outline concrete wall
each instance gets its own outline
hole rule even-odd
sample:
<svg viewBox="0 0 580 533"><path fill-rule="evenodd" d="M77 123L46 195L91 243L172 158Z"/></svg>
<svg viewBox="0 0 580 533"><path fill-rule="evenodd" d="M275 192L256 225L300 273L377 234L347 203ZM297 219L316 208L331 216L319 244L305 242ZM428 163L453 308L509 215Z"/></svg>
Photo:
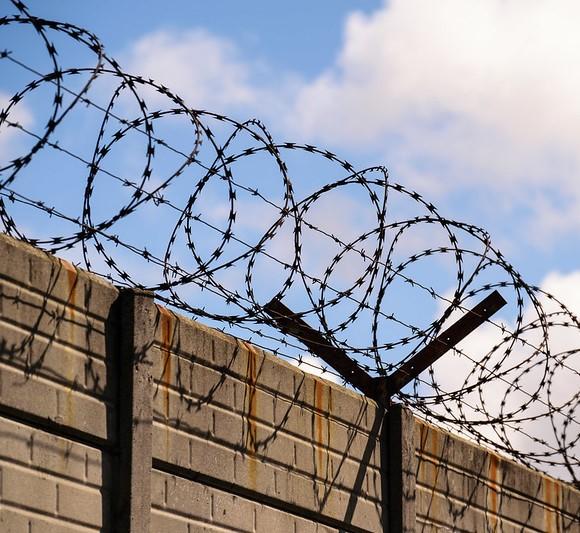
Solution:
<svg viewBox="0 0 580 533"><path fill-rule="evenodd" d="M230 531L266 532L401 531L579 531L580 494L573 488L512 463L417 420L408 410L394 407L386 415L370 400L307 374L269 354L157 306L149 293L118 290L100 279L6 237L0 235L0 532L104 531L159 532Z"/></svg>
<svg viewBox="0 0 580 533"><path fill-rule="evenodd" d="M416 455L416 511L418 531L452 531L539 532L580 532L580 493L570 486L535 472L416 419L413 432Z"/></svg>
<svg viewBox="0 0 580 533"><path fill-rule="evenodd" d="M159 308L153 361L154 396L153 405L153 530L186 531L185 524L212 524L230 532L235 525L244 531L380 531L382 509L379 436L382 415L374 404L342 388L315 378L256 348ZM316 523L327 526L317 529Z"/></svg>
<svg viewBox="0 0 580 533"><path fill-rule="evenodd" d="M116 339L115 324L109 314L119 291L94 276L76 270L70 265L2 236L0 240L0 478L0 532L98 531L111 525L111 479L112 451L117 438L116 405L117 384L113 348Z"/></svg>

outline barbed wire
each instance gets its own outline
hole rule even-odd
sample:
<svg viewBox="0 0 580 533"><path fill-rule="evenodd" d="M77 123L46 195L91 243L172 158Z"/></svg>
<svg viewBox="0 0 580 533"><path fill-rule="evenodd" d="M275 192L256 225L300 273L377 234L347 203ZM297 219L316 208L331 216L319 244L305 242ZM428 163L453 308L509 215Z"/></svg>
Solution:
<svg viewBox="0 0 580 533"><path fill-rule="evenodd" d="M66 254L86 269L102 275L116 284L151 289L160 301L334 379L341 377L332 369L304 358L301 343L278 330L263 306L273 298L286 301L299 316L321 331L328 342L345 351L365 371L381 377L399 368L481 298L499 288L508 303L505 320L492 319L396 396L428 420L434 420L525 463L579 484L580 426L576 413L580 401L579 378L580 322L566 306L537 286L528 284L492 243L489 234L481 228L443 217L430 201L391 179L385 166L359 170L330 151L306 144L277 142L259 120L240 122L221 114L193 109L178 95L156 81L125 72L90 32L73 25L33 17L22 2L12 1L18 13L0 18L0 30L28 32L25 48L0 51L2 78L11 88L0 111L0 218L5 233L54 253Z"/></svg>

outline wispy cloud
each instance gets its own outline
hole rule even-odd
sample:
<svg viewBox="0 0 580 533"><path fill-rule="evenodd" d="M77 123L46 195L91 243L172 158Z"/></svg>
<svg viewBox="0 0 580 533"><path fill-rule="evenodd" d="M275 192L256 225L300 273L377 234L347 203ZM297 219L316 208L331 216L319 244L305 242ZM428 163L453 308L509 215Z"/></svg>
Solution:
<svg viewBox="0 0 580 533"><path fill-rule="evenodd" d="M580 14L580 5L570 0L552 3L496 0L465 3L460 0L445 0L435 4L426 0L394 0L373 14L352 13L347 20L343 46L335 64L311 83L303 87L296 104L296 127L328 139L356 143L383 142L384 136L423 133L423 146L439 153L451 137L456 141L447 151L461 147L464 157L486 161L488 145L500 147L503 142L510 142L510 150L535 148L554 152L577 149L579 145L580 107L577 97L580 86L580 76L573 67L580 58L580 38L574 22Z"/></svg>
<svg viewBox="0 0 580 533"><path fill-rule="evenodd" d="M7 160L17 157L18 140L17 139L19 132L16 128L10 126L5 122L0 128L0 168L9 162ZM34 122L34 118L32 112L26 104L21 102L12 108L8 117L10 122L19 124L26 127L31 126ZM9 97L7 94L0 92L0 110L7 109L9 105ZM28 143L31 141L27 139Z"/></svg>
<svg viewBox="0 0 580 533"><path fill-rule="evenodd" d="M195 109L209 109L217 111L230 110L234 107L252 105L256 99L256 88L252 85L250 65L241 58L235 45L227 39L212 34L202 28L196 28L186 31L177 31L161 30L145 35L135 43L128 52L125 61L129 70L164 84L186 101L189 106Z"/></svg>
<svg viewBox="0 0 580 533"><path fill-rule="evenodd" d="M160 30L142 37L127 53L126 67L161 81L183 97L189 106L229 113L243 110L243 119L255 114L287 137L342 147L349 154L370 150L387 164L394 176L430 195L450 196L461 191L485 191L496 196L493 209L509 217L517 211L522 223L530 226L529 237L543 243L548 235L566 233L580 223L580 78L576 67L580 60L580 37L575 22L580 17L580 3L569 0L548 3L513 0L461 1L393 0L370 14L354 12L346 19L342 46L333 63L312 79L271 67L261 71L260 58L247 58L232 40L198 28L185 31Z"/></svg>
<svg viewBox="0 0 580 533"><path fill-rule="evenodd" d="M572 1L540 2L491 0L472 2L449 0L434 3L427 0L394 0L369 15L353 12L346 21L343 44L334 64L299 89L286 123L295 135L319 142L383 154L393 174L433 196L477 189L495 192L494 210L511 216L517 209L530 227L530 234L545 242L546 236L571 230L580 224L580 111L580 75L576 66L580 60L580 37L574 22L580 15L580 4Z"/></svg>

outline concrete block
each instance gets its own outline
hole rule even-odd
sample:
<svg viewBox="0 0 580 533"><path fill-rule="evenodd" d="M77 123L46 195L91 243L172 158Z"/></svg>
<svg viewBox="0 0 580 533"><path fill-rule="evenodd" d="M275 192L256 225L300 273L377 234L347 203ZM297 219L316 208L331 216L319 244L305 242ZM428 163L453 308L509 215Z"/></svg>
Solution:
<svg viewBox="0 0 580 533"><path fill-rule="evenodd" d="M57 513L62 518L82 524L88 527L100 528L103 524L103 503L101 494L98 489L75 484L68 482L59 482L57 487L58 493L58 502ZM108 507L108 502L105 502L105 507Z"/></svg>
<svg viewBox="0 0 580 533"><path fill-rule="evenodd" d="M257 512L256 505L238 496L216 491L211 495L212 517L212 523L230 530L236 528L241 530L250 532L255 531L256 516Z"/></svg>
<svg viewBox="0 0 580 533"><path fill-rule="evenodd" d="M84 482L87 470L87 462L89 454L94 462L101 463L98 451L82 446L67 439L59 438L44 432L36 431L30 433L29 441L30 445L30 465L37 470L41 470L79 481ZM100 479L94 481L100 482Z"/></svg>
<svg viewBox="0 0 580 533"><path fill-rule="evenodd" d="M3 261L1 277L7 279L26 285L30 284L30 258L34 256L38 257L46 261L50 261L47 254L29 245L23 243L4 234L0 234L0 257L6 258L10 258L10 260Z"/></svg>
<svg viewBox="0 0 580 533"><path fill-rule="evenodd" d="M71 388L64 388L54 385L53 389L57 396L57 414L55 421L62 425L70 427L83 432L89 435L94 435L104 440L115 441L117 431L115 406L109 403L79 392Z"/></svg>
<svg viewBox="0 0 580 533"><path fill-rule="evenodd" d="M210 436L213 428L212 413L217 409L205 403L200 403L192 400L191 397L183 396L176 392L164 386L157 386L153 395L153 411L155 419L161 423L165 423L182 431Z"/></svg>
<svg viewBox="0 0 580 533"><path fill-rule="evenodd" d="M191 456L190 443L192 435L174 428L167 424L155 421L153 426L152 443L152 453L154 457L174 465L191 468ZM200 436L197 438L207 441L207 436Z"/></svg>
<svg viewBox="0 0 580 533"><path fill-rule="evenodd" d="M51 420L56 420L58 413L57 393L51 383L34 376L25 376L21 371L0 362L0 402L4 405L18 410L25 413L30 413L43 418L47 418ZM42 397L42 402L37 401Z"/></svg>
<svg viewBox="0 0 580 533"><path fill-rule="evenodd" d="M102 360L91 356L70 346L64 345L55 340L49 340L39 335L31 336L29 332L23 331L10 324L0 322L3 344L0 359L8 365L18 369L22 372L27 372L64 385L73 386L78 390L86 392L99 398L108 399L114 399L114 376L111 384L107 364Z"/></svg>
<svg viewBox="0 0 580 533"><path fill-rule="evenodd" d="M300 404L293 402L289 402L284 399L277 398L273 403L275 425L285 432L296 437L309 441L313 439L312 430L312 411Z"/></svg>
<svg viewBox="0 0 580 533"><path fill-rule="evenodd" d="M188 466L193 473L199 473L229 482L234 482L234 454L232 450L201 437L178 432L169 431L163 426L155 424L153 434L153 458L183 466ZM178 444L171 444L171 438L178 439ZM179 452L171 452L172 449L179 450ZM170 446L166 445L169 440ZM187 456L184 454L187 449Z"/></svg>
<svg viewBox="0 0 580 533"><path fill-rule="evenodd" d="M254 445L257 439L258 424L255 419L251 420L244 416L234 411L227 411L223 409L212 409L210 419L213 421L211 429L211 435L216 441L233 450L245 449L248 445L255 450L255 446L249 443L250 439Z"/></svg>
<svg viewBox="0 0 580 533"><path fill-rule="evenodd" d="M56 338L67 344L82 347L86 350L92 350L93 355L100 355L104 358L105 353L103 338L107 319L110 310L106 309L101 315L90 315L85 308L67 299L61 300L56 299L50 294L36 291L32 288L18 285L2 280L2 305L8 321L19 325L22 329L33 328L35 332L42 334L50 338Z"/></svg>
<svg viewBox="0 0 580 533"><path fill-rule="evenodd" d="M36 472L11 464L4 464L0 469L0 474L2 482L0 500L9 504L52 515L57 511L57 484L55 478L47 474L40 472Z"/></svg>
<svg viewBox="0 0 580 533"><path fill-rule="evenodd" d="M107 495L109 487L103 487L103 477L110 480L111 470L110 459L104 455L101 451L20 423L15 422L4 418L0 418L0 434L2 442L0 449L0 458L3 463L13 463L17 473L23 471L34 478L45 475L45 479L53 479L56 484L65 483L63 490L67 490L68 485L63 480L75 480L77 489L82 491L86 488L91 490L101 500L100 491ZM4 483L14 483L21 485L19 474L14 474L4 479ZM91 503L91 509L96 509L101 513L100 504L95 506ZM62 490L58 501L63 502ZM46 483L41 481L41 486Z"/></svg>
<svg viewBox="0 0 580 533"><path fill-rule="evenodd" d="M0 507L0 530L3 533L78 533L88 531L85 527L71 523L66 524L66 521L32 512L26 510L21 508L14 508L5 504Z"/></svg>
<svg viewBox="0 0 580 533"><path fill-rule="evenodd" d="M155 508L151 510L151 531L155 532L180 533L188 533L191 531L188 527L188 522L179 516L167 514ZM207 529L202 529L199 531L207 531Z"/></svg>
<svg viewBox="0 0 580 533"><path fill-rule="evenodd" d="M0 447L0 459L3 461L15 462L23 464L28 464L32 456L32 447L33 443L31 437L34 431L33 428L27 427L2 417L0 417L0 442L2 443Z"/></svg>
<svg viewBox="0 0 580 533"><path fill-rule="evenodd" d="M212 404L228 410L235 408L235 400L236 388L240 386L240 382L221 371L211 369L198 364L197 366L192 368L191 377L191 387L190 391L193 398L199 403L208 404Z"/></svg>
<svg viewBox="0 0 580 533"><path fill-rule="evenodd" d="M164 488L164 510L167 514L172 513L190 519L192 518L205 521L210 522L212 514L212 500L211 489L198 483L161 472L155 472L156 484L162 484Z"/></svg>
<svg viewBox="0 0 580 533"><path fill-rule="evenodd" d="M294 395L294 378L297 372L297 368L279 357L262 350L264 355L260 369L258 382L261 387L271 392L276 396L288 399L292 399Z"/></svg>

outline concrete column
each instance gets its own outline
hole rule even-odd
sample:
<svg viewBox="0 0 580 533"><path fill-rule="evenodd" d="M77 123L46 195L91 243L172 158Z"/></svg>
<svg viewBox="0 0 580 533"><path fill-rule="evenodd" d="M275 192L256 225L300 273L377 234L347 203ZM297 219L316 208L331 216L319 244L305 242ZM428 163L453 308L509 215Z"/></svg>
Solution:
<svg viewBox="0 0 580 533"><path fill-rule="evenodd" d="M131 289L126 289L121 292L119 300L120 345L119 358L119 478L117 500L117 516L118 530L130 533L148 533L150 529L152 449L152 406L153 382L151 369L152 365L152 351L154 339L156 310L152 293Z"/></svg>
<svg viewBox="0 0 580 533"><path fill-rule="evenodd" d="M388 533L407 533L414 532L416 527L415 497L416 479L416 463L414 439L414 420L411 411L399 404L394 404L388 408L386 420L386 433L383 444L386 440L387 470L386 490L387 494Z"/></svg>

